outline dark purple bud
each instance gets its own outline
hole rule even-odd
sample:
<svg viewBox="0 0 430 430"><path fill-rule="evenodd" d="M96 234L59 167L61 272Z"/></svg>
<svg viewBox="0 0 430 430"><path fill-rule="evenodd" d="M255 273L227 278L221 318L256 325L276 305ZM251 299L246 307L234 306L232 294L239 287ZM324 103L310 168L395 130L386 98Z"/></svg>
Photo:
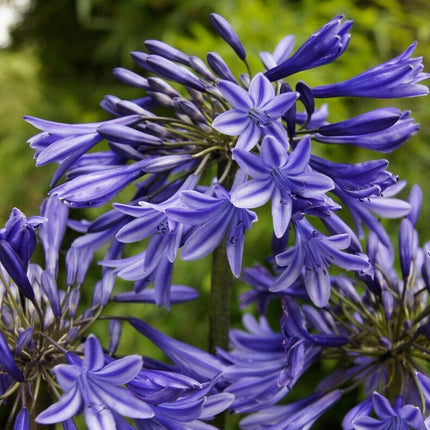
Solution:
<svg viewBox="0 0 430 430"><path fill-rule="evenodd" d="M111 320L109 323L109 333L110 337L109 346L108 350L111 355L115 353L118 347L120 341L122 330L121 321L117 320Z"/></svg>
<svg viewBox="0 0 430 430"><path fill-rule="evenodd" d="M107 271L101 280L97 282L94 288L92 302L92 307L99 306L104 307L109 302L110 296L113 290L115 281L115 276L112 271Z"/></svg>
<svg viewBox="0 0 430 430"><path fill-rule="evenodd" d="M53 313L56 318L59 318L61 315L60 301L56 281L52 274L44 270L41 277L41 285L43 290L46 295L49 302L51 306Z"/></svg>
<svg viewBox="0 0 430 430"><path fill-rule="evenodd" d="M15 355L19 355L21 351L29 345L32 340L33 334L33 327L28 327L20 333L16 341L14 352Z"/></svg>
<svg viewBox="0 0 430 430"><path fill-rule="evenodd" d="M416 224L422 204L423 196L421 188L416 184L414 184L411 189L410 194L408 200L411 206L411 210L407 216L407 217L415 227L415 223Z"/></svg>
<svg viewBox="0 0 430 430"><path fill-rule="evenodd" d="M167 95L171 97L179 97L180 93L164 80L160 78L154 77L150 77L148 78L148 82L150 89L154 92L159 92Z"/></svg>
<svg viewBox="0 0 430 430"><path fill-rule="evenodd" d="M146 172L153 173L159 173L164 171L169 170L175 167L180 166L187 162L192 160L192 156L188 154L179 154L177 155L168 155L154 158L150 160L145 160L144 163L145 163L144 168Z"/></svg>
<svg viewBox="0 0 430 430"><path fill-rule="evenodd" d="M147 124L143 124L142 127L144 131L155 136L156 136L161 139L167 139L172 137L172 135L170 131L165 127L159 124L153 123L149 123Z"/></svg>
<svg viewBox="0 0 430 430"><path fill-rule="evenodd" d="M73 247L70 247L66 254L66 280L67 286L71 286L75 283L78 265L79 259L79 252L77 248L72 246Z"/></svg>
<svg viewBox="0 0 430 430"><path fill-rule="evenodd" d="M72 327L67 333L66 340L66 342L70 344L70 343L74 342L79 334L79 327L75 326L76 327Z"/></svg>
<svg viewBox="0 0 430 430"><path fill-rule="evenodd" d="M148 91L148 94L153 100L157 105L168 107L173 107L173 101L171 97L164 93L156 92L152 91Z"/></svg>
<svg viewBox="0 0 430 430"><path fill-rule="evenodd" d="M67 303L69 316L73 319L76 315L77 309L80 302L80 290L77 288L75 288L70 292Z"/></svg>
<svg viewBox="0 0 430 430"><path fill-rule="evenodd" d="M119 80L124 83L131 86L147 90L149 88L147 79L136 73L124 68L120 67L116 67L113 71L114 76Z"/></svg>
<svg viewBox="0 0 430 430"><path fill-rule="evenodd" d="M311 90L304 82L300 81L296 84L296 90L300 95L299 99L303 104L305 108L306 112L308 116L309 121L315 109L315 104L313 95Z"/></svg>
<svg viewBox="0 0 430 430"><path fill-rule="evenodd" d="M200 122L206 122L206 118L204 116L196 106L192 102L188 100L183 98L178 97L173 99L174 107L176 108L186 115L190 117L193 121Z"/></svg>
<svg viewBox="0 0 430 430"><path fill-rule="evenodd" d="M150 55L146 60L150 67L158 74L164 78L174 81L186 86L189 86L199 91L206 91L206 88L203 82L189 70L184 67L178 65L169 60L157 55Z"/></svg>
<svg viewBox="0 0 430 430"><path fill-rule="evenodd" d="M1 321L6 329L10 329L14 327L15 325L15 319L10 308L8 304L3 302L1 306L0 313L0 315Z"/></svg>
<svg viewBox="0 0 430 430"><path fill-rule="evenodd" d="M210 81L211 82L216 82L216 78L215 76L207 66L199 57L192 56L191 58L190 56L190 66L199 74L204 78Z"/></svg>
<svg viewBox="0 0 430 430"><path fill-rule="evenodd" d="M157 40L149 39L151 40L145 40L144 43L145 46L151 54L154 54L165 58L169 60L178 62L187 65L189 64L189 56L180 51L164 42Z"/></svg>
<svg viewBox="0 0 430 430"><path fill-rule="evenodd" d="M64 201L68 206L75 207L101 206L108 201L133 181L145 174L143 167L146 162L145 160L128 165L105 169L77 177L55 188L51 193Z"/></svg>
<svg viewBox="0 0 430 430"><path fill-rule="evenodd" d="M303 70L318 67L332 62L342 55L349 43L350 37L349 31L352 25L352 21L346 21L342 23L343 16L341 15L333 19L309 37L309 39L289 58L273 68L268 70L265 74L269 80L274 81L278 80Z"/></svg>
<svg viewBox="0 0 430 430"><path fill-rule="evenodd" d="M25 272L24 265L20 258L10 244L4 240L0 240L0 261L8 273L16 284L23 295L32 301L35 301L34 291Z"/></svg>
<svg viewBox="0 0 430 430"><path fill-rule="evenodd" d="M0 330L0 366L13 378L17 381L22 382L24 381L24 376L17 366L14 360L10 349L7 343L6 339Z"/></svg>
<svg viewBox="0 0 430 430"><path fill-rule="evenodd" d="M359 135L378 132L386 129L392 126L399 120L402 113L399 109L393 108L380 108L341 122L325 125L319 128L318 132L324 135L338 136L341 135Z"/></svg>
<svg viewBox="0 0 430 430"><path fill-rule="evenodd" d="M383 307L385 318L387 321L391 321L394 309L394 307L395 303L394 298L391 292L387 290L383 290L381 294L381 299Z"/></svg>
<svg viewBox="0 0 430 430"><path fill-rule="evenodd" d="M409 276L411 270L412 264L412 260L416 257L417 243L417 235L415 230L410 220L406 218L404 218L401 223L399 234L399 250L400 264L403 277L406 278Z"/></svg>
<svg viewBox="0 0 430 430"><path fill-rule="evenodd" d="M16 417L13 430L30 430L30 416L29 412L27 408L23 407L19 412Z"/></svg>
<svg viewBox="0 0 430 430"><path fill-rule="evenodd" d="M159 138L149 134L144 133L133 128L121 125L113 125L105 125L100 127L97 131L105 138L110 141L135 146L143 145L156 146L160 145L163 142Z"/></svg>
<svg viewBox="0 0 430 430"><path fill-rule="evenodd" d="M207 55L207 60L209 65L214 72L223 79L236 83L238 83L234 76L225 62L219 54L215 52L209 52Z"/></svg>
<svg viewBox="0 0 430 430"><path fill-rule="evenodd" d="M239 38L232 27L225 18L215 13L210 13L210 19L212 24L215 30L233 49L241 60L244 60L246 57L246 53L244 48Z"/></svg>
<svg viewBox="0 0 430 430"><path fill-rule="evenodd" d="M41 209L41 214L49 220L40 226L39 231L39 235L44 249L46 262L46 270L50 272L53 276L56 276L58 269L58 261L60 248L67 225L68 217L68 208L60 200L53 196L44 200Z"/></svg>
<svg viewBox="0 0 430 430"><path fill-rule="evenodd" d="M240 74L239 78L240 82L244 88L249 89L250 83L251 83L251 79L249 75L250 74L244 73L242 74Z"/></svg>

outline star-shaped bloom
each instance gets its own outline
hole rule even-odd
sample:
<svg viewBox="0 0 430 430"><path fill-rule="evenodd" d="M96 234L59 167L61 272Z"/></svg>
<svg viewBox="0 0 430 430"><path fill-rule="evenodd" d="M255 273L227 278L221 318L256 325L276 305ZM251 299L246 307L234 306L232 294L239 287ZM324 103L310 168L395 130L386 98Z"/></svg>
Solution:
<svg viewBox="0 0 430 430"><path fill-rule="evenodd" d="M362 271L368 273L370 265L366 257L340 251L349 247L351 240L349 234L339 234L331 236L326 236L318 232L306 219L294 221L296 236L296 244L277 256L276 263L285 269L271 287L271 291L278 291L288 289L300 275L304 274L304 284L309 297L316 306L321 307L327 305L330 295L330 276L327 267L333 264L346 270Z"/></svg>
<svg viewBox="0 0 430 430"><path fill-rule="evenodd" d="M240 186L233 192L231 201L236 207L251 208L262 206L272 197L272 212L274 232L277 237L282 237L288 227L291 217L294 197L310 198L321 197L334 187L332 180L325 175L314 171L309 166L311 146L309 136L302 139L291 153L287 153L284 144L271 136L266 136L262 143L260 152L261 157L240 149L233 149L233 157L243 171L253 178Z"/></svg>
<svg viewBox="0 0 430 430"><path fill-rule="evenodd" d="M60 386L66 392L60 398L58 402L50 406L36 417L36 422L40 424L51 424L67 420L83 410L85 415L85 420L89 429L96 430L111 429L115 428L114 414L117 413L124 416L137 419L148 419L154 417L154 411L147 403L134 396L129 390L121 386L134 379L142 368L142 358L137 355L132 355L106 363L101 345L94 335L90 335L85 342L83 359L72 353L68 353L68 360L70 364L59 364L52 369Z"/></svg>
<svg viewBox="0 0 430 430"><path fill-rule="evenodd" d="M221 93L233 108L217 116L213 122L212 126L222 133L232 136L239 136L236 144L236 148L248 151L252 149L263 135L275 135L288 148L288 138L286 130L278 119L293 106L299 95L297 92L293 92L283 93L276 95L273 85L263 74L259 73L253 78L247 91L238 85L226 80L221 80L218 84L218 88Z"/></svg>

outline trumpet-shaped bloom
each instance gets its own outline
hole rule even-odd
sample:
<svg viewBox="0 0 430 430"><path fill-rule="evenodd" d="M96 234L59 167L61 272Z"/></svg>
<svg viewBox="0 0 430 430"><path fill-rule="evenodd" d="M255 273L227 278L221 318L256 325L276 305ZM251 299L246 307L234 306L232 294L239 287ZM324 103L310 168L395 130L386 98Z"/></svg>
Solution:
<svg viewBox="0 0 430 430"><path fill-rule="evenodd" d="M396 57L390 60L365 71L348 80L334 84L324 85L312 88L312 91L315 97L325 98L330 97L348 96L380 98L414 97L428 94L429 90L425 85L419 84L420 81L428 79L430 75L422 72L423 66L421 57L414 58L410 58L417 44L413 43L402 53Z"/></svg>
<svg viewBox="0 0 430 430"><path fill-rule="evenodd" d="M288 137L285 129L278 119L293 106L299 95L295 92L284 93L276 95L272 84L263 74L259 73L251 81L248 92L239 86L229 81L221 80L218 84L218 88L221 93L234 109L232 109L217 116L213 122L212 126L222 133L232 136L239 136L236 144L236 148L248 151L252 149L258 142L262 135L272 135L277 137L280 141L284 142L284 147L288 150Z"/></svg>
<svg viewBox="0 0 430 430"><path fill-rule="evenodd" d="M343 16L341 15L334 18L316 32L310 36L308 40L289 58L273 68L268 70L265 74L270 81L275 81L303 70L321 66L334 61L343 53L349 44L350 36L349 31L352 25L352 21L348 20L342 23Z"/></svg>

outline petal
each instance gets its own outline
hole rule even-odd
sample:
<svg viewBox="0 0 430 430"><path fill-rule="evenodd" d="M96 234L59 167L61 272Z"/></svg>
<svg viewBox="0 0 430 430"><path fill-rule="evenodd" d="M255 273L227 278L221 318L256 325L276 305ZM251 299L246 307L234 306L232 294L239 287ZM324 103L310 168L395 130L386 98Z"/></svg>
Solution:
<svg viewBox="0 0 430 430"><path fill-rule="evenodd" d="M219 244L224 236L230 221L230 214L225 214L214 219L209 222L203 224L196 228L187 239L181 251L181 258L186 261L191 261L196 260L205 256L212 252Z"/></svg>
<svg viewBox="0 0 430 430"><path fill-rule="evenodd" d="M246 128L251 122L250 118L245 114L241 112L233 110L231 110L222 113L215 118L212 124L212 127L224 134L231 136L235 136L239 135L244 132Z"/></svg>
<svg viewBox="0 0 430 430"><path fill-rule="evenodd" d="M238 85L229 81L225 80L220 80L218 84L218 89L233 108L239 111L243 112L247 112L253 105L251 98L247 91Z"/></svg>
<svg viewBox="0 0 430 430"><path fill-rule="evenodd" d="M275 281L270 288L270 291L275 292L279 291L284 290L291 286L296 279L300 276L302 270L304 259L304 254L302 246L297 245L290 248L281 254L276 256L276 263L284 269L282 273Z"/></svg>
<svg viewBox="0 0 430 430"><path fill-rule="evenodd" d="M83 369L91 371L95 371L101 369L103 366L105 361L103 351L99 341L94 334L90 334L87 339L84 346L84 358L82 364Z"/></svg>
<svg viewBox="0 0 430 430"><path fill-rule="evenodd" d="M291 152L287 163L288 173L292 175L297 175L304 172L307 168L309 164L311 152L311 142L309 136L306 136L302 139L301 139L293 151Z"/></svg>
<svg viewBox="0 0 430 430"><path fill-rule="evenodd" d="M30 415L28 409L24 407L19 412L16 417L14 425L14 430L29 430L30 428Z"/></svg>
<svg viewBox="0 0 430 430"><path fill-rule="evenodd" d="M321 267L316 270L310 270L305 272L305 282L306 290L309 296L309 297L316 306L321 307L327 305L330 295L330 277L328 272L325 267Z"/></svg>
<svg viewBox="0 0 430 430"><path fill-rule="evenodd" d="M271 83L262 73L257 73L250 83L249 94L253 102L253 106L262 107L271 100L275 97L275 92L273 87Z"/></svg>
<svg viewBox="0 0 430 430"><path fill-rule="evenodd" d="M374 392L372 396L372 401L375 413L376 413L378 417L385 420L396 416L396 414L391 405L388 399L383 396L377 392Z"/></svg>
<svg viewBox="0 0 430 430"><path fill-rule="evenodd" d="M286 231L289 225L291 219L292 211L292 200L290 197L282 198L279 189L276 189L272 198L272 212L273 224L274 232L277 238L281 238Z"/></svg>
<svg viewBox="0 0 430 430"><path fill-rule="evenodd" d="M289 110L295 103L299 96L299 92L285 92L287 93L282 93L276 96L263 106L264 111L272 118L270 119L275 119L279 118Z"/></svg>
<svg viewBox="0 0 430 430"><path fill-rule="evenodd" d="M233 149L233 158L237 163L243 172L255 179L263 180L267 179L270 175L271 169L263 163L263 159L254 154L244 150L240 149Z"/></svg>
<svg viewBox="0 0 430 430"><path fill-rule="evenodd" d="M263 205L269 200L272 195L274 188L273 183L270 178L265 180L251 180L245 183L240 186L233 192L231 200L233 204L237 207L242 208L252 208L259 207Z"/></svg>
<svg viewBox="0 0 430 430"><path fill-rule="evenodd" d="M111 409L121 415L126 416L131 418L146 419L153 417L154 413L151 407L145 402L137 398L128 390L126 388L114 386L110 384L100 383L98 380L94 379L89 375L88 381L91 385L91 387L103 403Z"/></svg>
<svg viewBox="0 0 430 430"><path fill-rule="evenodd" d="M88 428L92 430L117 430L114 418L112 412L107 408L103 405L91 405L85 408L85 422Z"/></svg>
<svg viewBox="0 0 430 430"><path fill-rule="evenodd" d="M70 391L76 383L76 381L82 372L82 368L77 365L64 364L60 364L55 366L52 370L52 372L55 376L61 388L65 391Z"/></svg>
<svg viewBox="0 0 430 430"><path fill-rule="evenodd" d="M235 148L244 150L249 151L257 144L260 138L262 133L262 129L256 124L251 120L247 125L243 132L241 132L235 146Z"/></svg>
<svg viewBox="0 0 430 430"><path fill-rule="evenodd" d="M96 380L105 380L111 384L116 385L122 385L127 383L137 376L139 372L142 368L143 362L142 357L138 355L131 355L115 360L109 363L101 369L95 372L92 372L92 375L98 379Z"/></svg>
<svg viewBox="0 0 430 430"><path fill-rule="evenodd" d="M260 151L261 155L261 159L264 164L265 165L271 168L277 168L284 165L287 161L288 157L288 149L283 142L270 136L266 136L263 140Z"/></svg>
<svg viewBox="0 0 430 430"><path fill-rule="evenodd" d="M35 419L36 422L42 424L51 424L64 421L72 417L78 413L81 408L82 404L82 398L78 389L78 385L76 384L73 389L68 392L60 397L59 401L55 403L50 406L45 410L38 415Z"/></svg>

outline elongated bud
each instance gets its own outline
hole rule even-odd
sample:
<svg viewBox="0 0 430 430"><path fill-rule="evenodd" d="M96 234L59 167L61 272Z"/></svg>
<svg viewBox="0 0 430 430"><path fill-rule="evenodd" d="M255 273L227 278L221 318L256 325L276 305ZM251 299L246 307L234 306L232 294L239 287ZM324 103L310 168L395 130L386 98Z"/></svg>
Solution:
<svg viewBox="0 0 430 430"><path fill-rule="evenodd" d="M232 27L225 18L215 13L210 13L210 19L212 24L217 33L231 46L236 53L240 59L244 60L246 57L246 53L244 48L239 38Z"/></svg>

